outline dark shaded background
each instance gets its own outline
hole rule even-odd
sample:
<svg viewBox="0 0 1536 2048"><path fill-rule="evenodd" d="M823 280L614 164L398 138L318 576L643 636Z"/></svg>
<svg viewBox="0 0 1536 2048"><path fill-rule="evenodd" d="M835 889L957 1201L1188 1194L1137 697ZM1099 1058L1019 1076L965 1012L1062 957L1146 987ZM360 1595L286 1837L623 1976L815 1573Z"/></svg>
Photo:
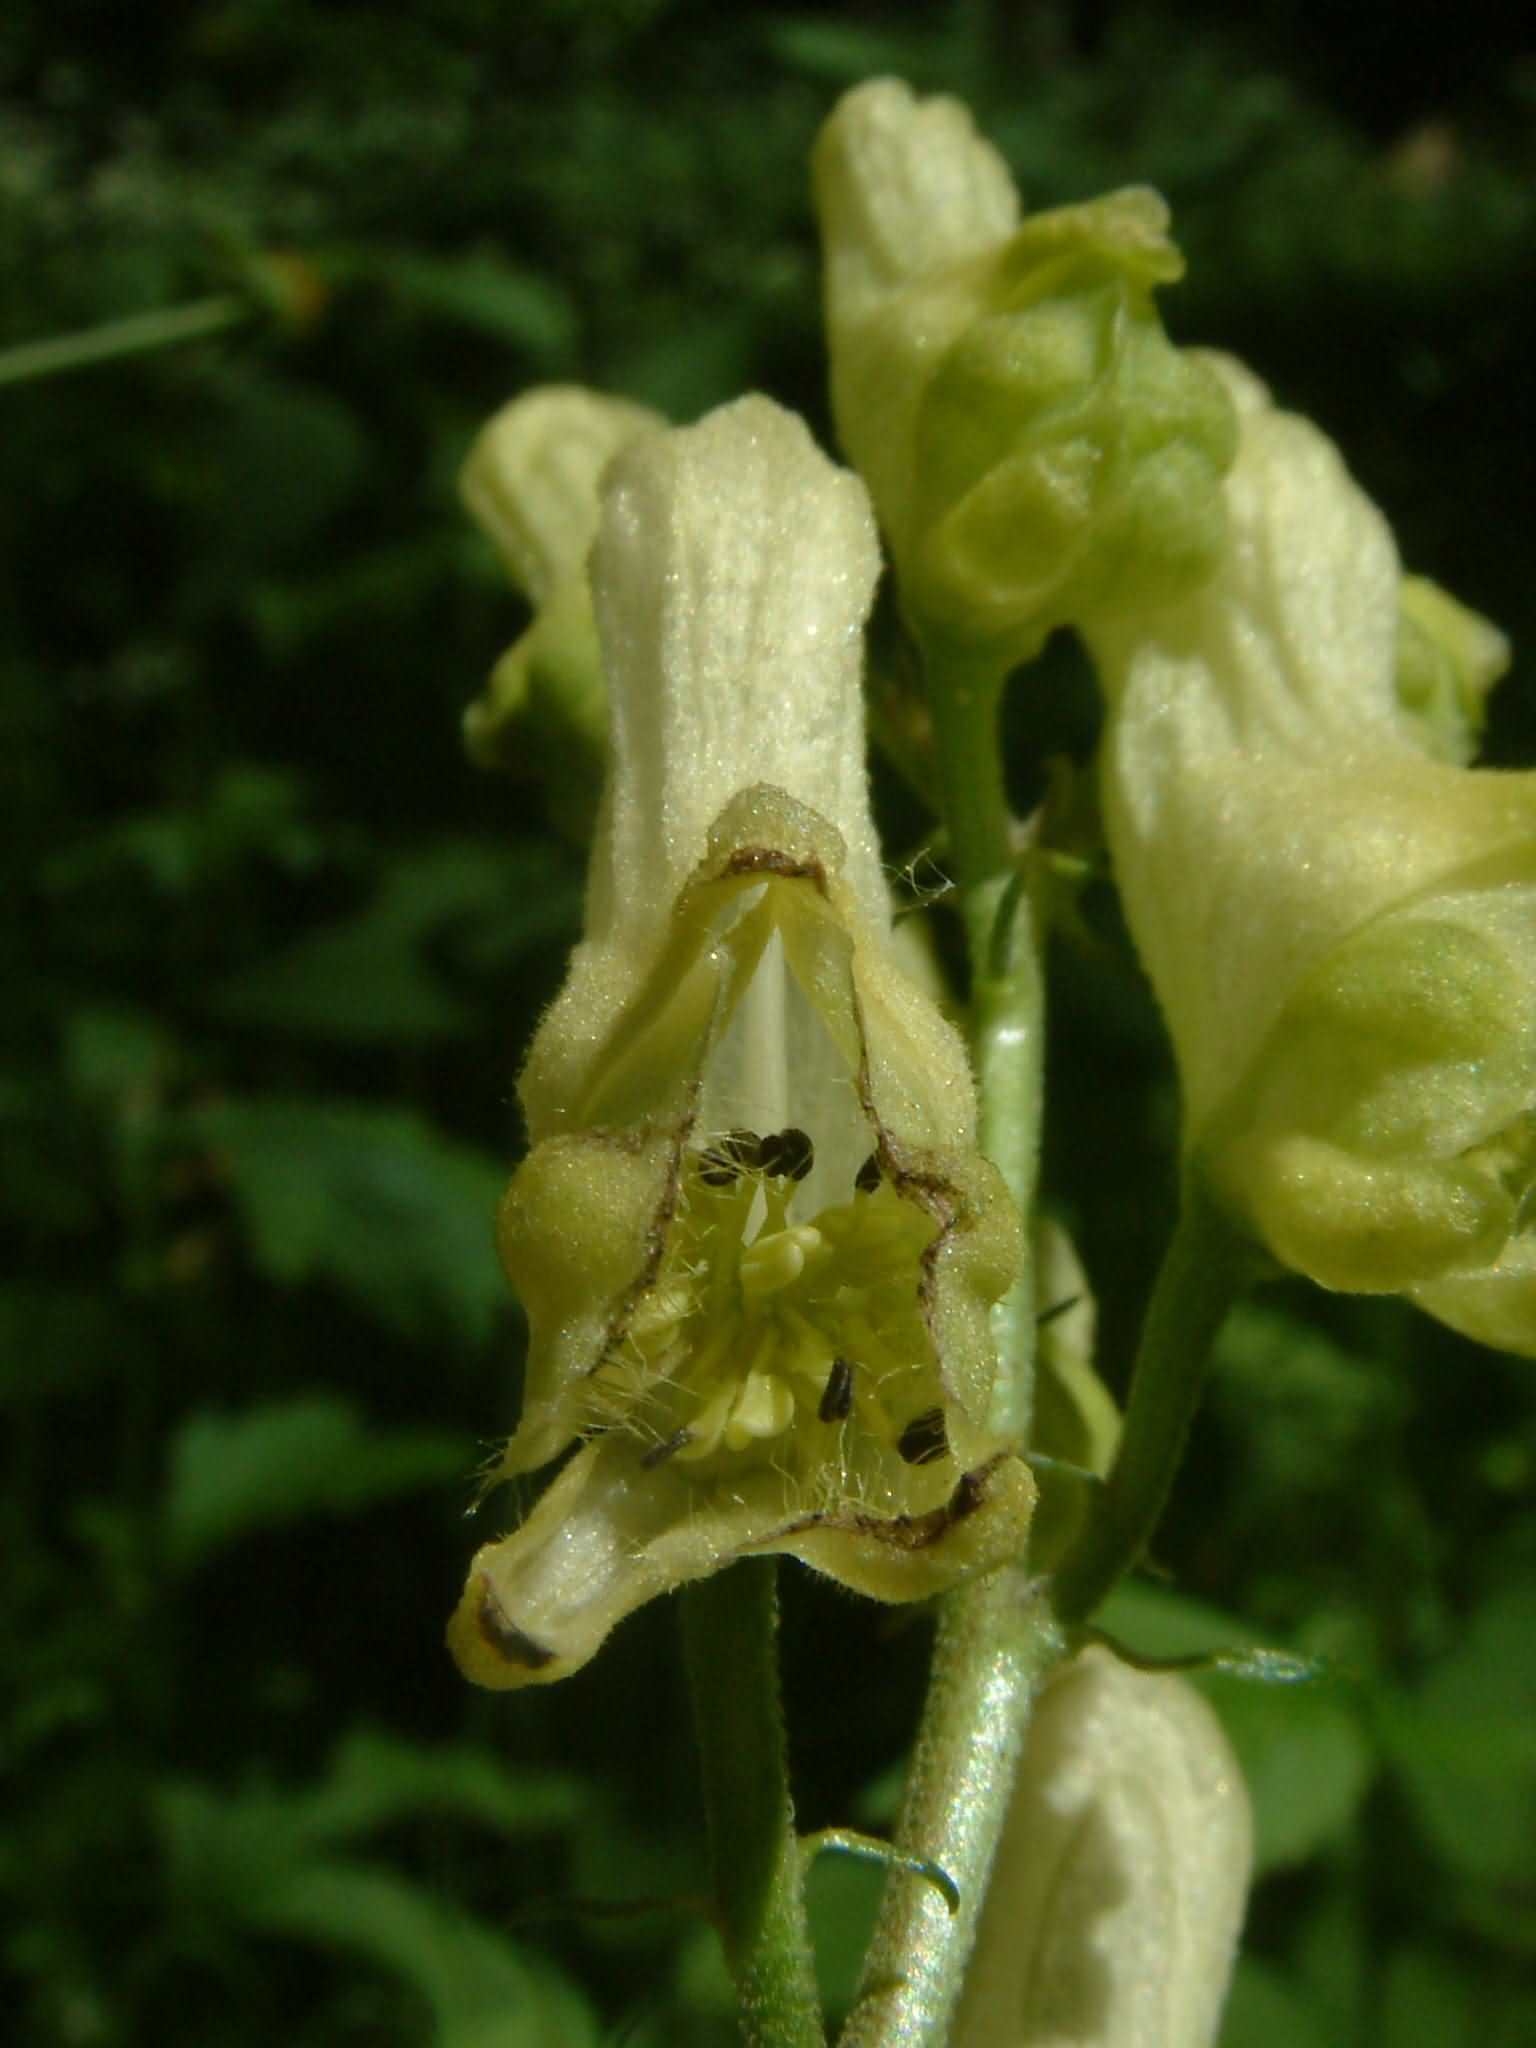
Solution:
<svg viewBox="0 0 1536 2048"><path fill-rule="evenodd" d="M462 1686L439 1644L476 1530L463 1520L478 1460L515 1414L519 1325L493 1265L488 1218L518 1141L510 1080L578 922L581 860L546 828L538 789L478 779L458 750L458 717L521 614L454 502L453 473L479 420L530 381L586 379L689 416L754 385L827 422L805 150L838 91L875 70L967 95L1038 205L1144 180L1168 194L1192 273L1165 308L1176 335L1234 348L1335 435L1396 524L1406 557L1530 644L1535 51L1502 8L1411 18L1324 6L1085 5L708 6L671 0L162 5L133 11L12 0L0 22L0 379L19 344L231 291L265 307L225 336L0 389L0 810L8 852L0 1102L0 1398L6 1423L0 1724L3 2004L27 2044L685 2044L730 2038L712 1937L687 1902L702 1880L687 1723L665 1605L628 1623L590 1671L549 1693L494 1701ZM1299 1289L1266 1296L1235 1323L1160 1550L1172 1580L1121 1600L1116 1626L1149 1650L1253 1639L1327 1653L1342 1675L1300 1694L1208 1681L1250 1768L1263 1865L1226 2048L1512 2048L1536 2038L1536 1415L1527 1367L1478 1352L1393 1305L1329 1302ZM1103 1301L1106 1373L1118 1383L1168 1216L1174 1101L1155 1016L1122 946L1058 959L1047 1191L1079 1232ZM858 1605L787 1573L787 1676L805 1824L886 1822L919 1691L926 1623ZM1067 649L1015 702L1012 769L1023 794L1051 753L1092 750L1093 709ZM836 1866L814 1882L829 1998L843 2002L876 1880ZM1536 691L1512 679L1495 710L1493 757L1536 761ZM632 1919L552 1910L573 1898L663 1902ZM918 824L888 790L896 851Z"/></svg>

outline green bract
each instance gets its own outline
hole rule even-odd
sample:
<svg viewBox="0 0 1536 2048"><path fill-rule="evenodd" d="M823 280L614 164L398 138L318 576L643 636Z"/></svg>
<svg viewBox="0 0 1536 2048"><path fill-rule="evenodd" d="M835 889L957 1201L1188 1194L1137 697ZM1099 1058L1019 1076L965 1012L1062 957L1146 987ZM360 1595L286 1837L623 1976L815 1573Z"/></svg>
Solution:
<svg viewBox="0 0 1536 2048"><path fill-rule="evenodd" d="M1536 775L1467 769L1432 756L1422 723L1399 702L1402 581L1390 533L1322 434L1274 408L1256 381L1229 363L1219 367L1242 413L1241 450L1227 487L1231 539L1219 570L1197 594L1136 621L1098 622L1089 636L1112 704L1103 753L1105 819L1130 926L1170 1024L1184 1085L1186 1141L1214 1188L1246 1217L1277 1257L1334 1289L1405 1292L1447 1322L1493 1345L1536 1354L1536 1237L1530 1228L1536 1154Z"/></svg>
<svg viewBox="0 0 1536 2048"><path fill-rule="evenodd" d="M1235 424L1218 380L1163 336L1152 292L1183 272L1160 197L1140 187L1023 220L1008 170L956 101L917 101L904 85L879 80L849 92L826 125L815 151L816 188L823 229L834 410L842 444L869 486L894 559L903 607L919 639L948 639L1008 667L1035 654L1053 627L1180 592L1205 574L1222 542L1221 476L1234 452Z"/></svg>
<svg viewBox="0 0 1536 2048"><path fill-rule="evenodd" d="M503 1205L501 1249L531 1323L527 1400L499 1473L521 1474L580 1444L525 1524L477 1555L450 1639L467 1675L497 1687L559 1677L588 1659L614 1623L644 1599L753 1551L788 1551L876 1598L917 1598L1020 1551L1034 1494L1026 1469L985 1427L995 1365L988 1316L1018 1267L1020 1226L997 1173L975 1150L973 1089L961 1041L899 961L865 783L860 677L862 629L879 563L864 491L817 452L800 423L762 399L744 399L691 429L647 437L614 464L592 571L612 709L611 767L591 869L586 937L534 1042L520 1087L533 1147Z"/></svg>

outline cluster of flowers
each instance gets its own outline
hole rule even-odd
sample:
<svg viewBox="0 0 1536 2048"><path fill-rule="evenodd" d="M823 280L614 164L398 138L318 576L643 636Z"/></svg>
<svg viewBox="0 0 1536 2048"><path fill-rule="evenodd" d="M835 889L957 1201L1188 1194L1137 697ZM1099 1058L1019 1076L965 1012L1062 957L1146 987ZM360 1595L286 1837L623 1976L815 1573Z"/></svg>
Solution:
<svg viewBox="0 0 1536 2048"><path fill-rule="evenodd" d="M526 1473L577 1447L523 1525L476 1556L450 1638L465 1673L494 1687L555 1679L578 1667L636 1604L750 1552L786 1551L877 1599L917 1599L1023 1553L1036 1489L1019 1447L993 1429L991 1313L1024 1256L1022 1224L978 1143L967 1052L895 932L865 782L862 659L882 534L915 641L1006 671L1064 625L1083 637L1105 692L1101 803L1116 883L1178 1055L1189 1169L1274 1259L1336 1289L1403 1294L1483 1342L1536 1356L1536 776L1471 768L1482 702L1506 658L1498 633L1399 564L1390 532L1327 440L1232 361L1171 346L1152 295L1181 270L1160 199L1143 189L1025 219L1007 170L958 105L877 81L843 100L816 148L835 421L856 475L829 462L796 418L753 396L678 430L639 408L568 388L525 395L488 426L466 469L466 494L537 613L470 717L476 746L545 747L579 812L583 761L604 756L584 937L520 1082L532 1148L505 1198L501 1248L531 1325L527 1403L496 1476ZM1204 2038L1225 1965L1190 1980L1207 2004L1155 2038ZM1213 1737L1169 1706L1166 1741L1192 1757ZM1236 1822L1222 1838L1229 1871L1245 1856Z"/></svg>

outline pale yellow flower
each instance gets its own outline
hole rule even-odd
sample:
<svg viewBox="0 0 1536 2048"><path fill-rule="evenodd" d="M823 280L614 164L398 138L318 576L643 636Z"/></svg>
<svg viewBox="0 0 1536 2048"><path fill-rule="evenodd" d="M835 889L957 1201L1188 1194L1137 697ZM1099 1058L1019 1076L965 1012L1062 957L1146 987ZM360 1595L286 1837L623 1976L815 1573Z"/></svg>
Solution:
<svg viewBox="0 0 1536 2048"><path fill-rule="evenodd" d="M1502 1348L1536 1354L1536 775L1465 768L1438 757L1403 675L1404 628L1435 637L1465 696L1478 696L1502 664L1493 629L1405 592L1392 536L1322 433L1273 404L1236 364L1216 364L1241 412L1241 451L1226 488L1230 542L1216 574L1194 595L1137 619L1095 621L1088 634L1111 704L1104 746L1104 813L1128 922L1171 1029L1183 1084L1186 1145L1210 1183L1282 1261L1339 1290L1406 1293L1451 1325Z"/></svg>
<svg viewBox="0 0 1536 2048"><path fill-rule="evenodd" d="M477 1555L449 1639L467 1675L497 1687L559 1677L589 1659L612 1625L642 1601L750 1552L788 1551L875 1598L917 1598L1020 1551L1034 1492L1025 1467L985 1426L994 1368L988 1312L1017 1269L1020 1227L996 1171L976 1152L973 1090L961 1040L901 964L867 798L860 688L862 630L879 563L863 488L820 456L799 421L762 399L744 399L689 429L643 438L613 465L592 572L612 710L611 768L590 875L586 936L532 1047L520 1088L533 1149L507 1192L500 1242L531 1327L526 1407L499 1473L526 1473L577 1447L524 1524Z"/></svg>

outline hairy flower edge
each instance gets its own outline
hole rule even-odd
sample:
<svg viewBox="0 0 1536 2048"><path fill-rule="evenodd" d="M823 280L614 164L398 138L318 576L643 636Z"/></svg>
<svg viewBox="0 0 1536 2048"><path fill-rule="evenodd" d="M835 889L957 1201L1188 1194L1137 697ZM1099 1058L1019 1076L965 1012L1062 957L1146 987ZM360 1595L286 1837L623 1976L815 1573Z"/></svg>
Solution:
<svg viewBox="0 0 1536 2048"><path fill-rule="evenodd" d="M1009 1285L1020 1253L1018 1220L995 1168L967 1146L915 1143L903 1133L899 1016L915 997L891 963L860 958L846 893L814 849L827 835L777 791L748 791L734 816L779 814L777 842L732 845L729 830L678 906L679 933L613 1046L611 1077L596 1099L630 1113L652 1090L664 1042L673 1048L671 1113L553 1135L536 1148L512 1183L503 1212L503 1255L530 1317L532 1344L526 1415L497 1476L535 1469L576 1441L581 1446L520 1529L478 1554L449 1639L467 1675L501 1687L562 1676L588 1658L617 1619L645 1600L748 1552L787 1551L858 1592L886 1600L918 1599L1020 1553L1035 1493L1028 1471L984 1426L993 1360L987 1312ZM832 1060L844 1052L846 1097L810 1090L805 1125L723 1126L714 1101L740 1101L737 1037L753 1028L752 1008L816 995ZM885 1043L872 1054L872 1017Z"/></svg>

